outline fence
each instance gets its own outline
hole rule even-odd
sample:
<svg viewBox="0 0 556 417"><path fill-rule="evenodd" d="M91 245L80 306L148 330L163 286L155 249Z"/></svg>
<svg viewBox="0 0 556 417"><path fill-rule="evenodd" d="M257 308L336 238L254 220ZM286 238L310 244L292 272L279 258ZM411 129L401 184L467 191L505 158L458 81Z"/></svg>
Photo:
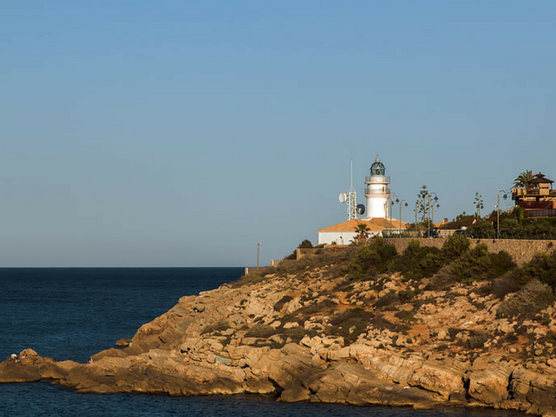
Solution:
<svg viewBox="0 0 556 417"><path fill-rule="evenodd" d="M535 218L552 217L556 217L556 209L532 209L530 210L526 210L525 213L525 217L528 218Z"/></svg>
<svg viewBox="0 0 556 417"><path fill-rule="evenodd" d="M481 239L515 239L538 240L556 240L556 228L508 228L510 229L500 229L498 236L496 229L479 229L457 230L430 229L426 230L417 230L405 229L399 230L387 229L382 232L383 237L388 238L431 238L446 237L456 233L461 234L470 238Z"/></svg>

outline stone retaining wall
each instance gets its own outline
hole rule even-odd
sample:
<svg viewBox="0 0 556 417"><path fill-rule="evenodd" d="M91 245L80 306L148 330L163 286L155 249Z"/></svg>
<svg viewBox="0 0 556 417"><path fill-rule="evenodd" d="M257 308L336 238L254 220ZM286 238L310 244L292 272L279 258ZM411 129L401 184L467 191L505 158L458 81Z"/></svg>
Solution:
<svg viewBox="0 0 556 417"><path fill-rule="evenodd" d="M532 240L510 239L500 239L496 240L490 239L471 239L471 248L475 247L477 243L482 243L486 244L490 252L495 252L506 251L513 257L516 263L520 265L531 260L535 253L540 252L547 252L556 249L556 240ZM441 248L446 240L445 238L416 238L412 239L408 238L387 238L386 241L396 247L398 253L402 253L407 247L411 240L416 240L420 242L421 246L425 246Z"/></svg>

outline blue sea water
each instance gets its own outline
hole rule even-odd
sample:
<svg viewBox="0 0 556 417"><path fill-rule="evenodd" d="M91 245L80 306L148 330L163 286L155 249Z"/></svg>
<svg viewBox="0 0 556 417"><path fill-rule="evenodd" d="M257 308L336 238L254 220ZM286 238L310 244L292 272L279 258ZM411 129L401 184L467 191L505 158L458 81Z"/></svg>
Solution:
<svg viewBox="0 0 556 417"><path fill-rule="evenodd" d="M236 280L243 272L243 268L0 268L0 361L30 346L40 354L60 360L70 359L85 363L95 352L112 347L120 337L133 337L138 327L160 315L176 304L179 298L215 288L225 282ZM58 386L41 382L25 384L0 384L0 416L56 416L112 417L127 416L150 417L183 416L216 416L313 417L330 416L355 417L362 416L387 417L522 417L519 413L492 411L458 410L445 409L426 411L380 407L362 407L314 404L278 404L273 398L257 396L175 397L121 394L111 395L78 394Z"/></svg>

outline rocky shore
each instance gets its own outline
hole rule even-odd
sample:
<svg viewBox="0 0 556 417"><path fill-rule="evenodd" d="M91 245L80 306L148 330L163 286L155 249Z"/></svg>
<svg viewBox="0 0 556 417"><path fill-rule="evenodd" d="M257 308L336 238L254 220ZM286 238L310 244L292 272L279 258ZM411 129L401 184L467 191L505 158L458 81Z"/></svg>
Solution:
<svg viewBox="0 0 556 417"><path fill-rule="evenodd" d="M355 249L339 249L320 258L275 269L268 269L217 289L182 298L171 310L140 328L132 339L118 341L119 347L95 354L87 364L43 358L30 348L22 352L16 360L9 358L0 364L0 382L9 383L48 380L79 392L110 394L122 392L164 394L176 396L249 393L275 395L279 401L291 402L302 401L368 405L408 406L422 408L442 406L489 407L524 411L533 415L556 416L556 361L555 357L556 307L553 303L529 318L499 314L513 294L498 298L489 291L490 282L457 283L446 279L447 272L442 270L433 277L411 281L399 273L378 274L371 279L352 279L341 265L348 263Z"/></svg>

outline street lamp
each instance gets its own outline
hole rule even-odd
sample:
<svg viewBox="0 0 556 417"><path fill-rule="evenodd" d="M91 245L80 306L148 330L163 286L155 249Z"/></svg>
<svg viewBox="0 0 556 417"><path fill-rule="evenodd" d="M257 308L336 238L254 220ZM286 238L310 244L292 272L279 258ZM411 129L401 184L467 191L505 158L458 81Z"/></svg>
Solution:
<svg viewBox="0 0 556 417"><path fill-rule="evenodd" d="M500 193L503 193L503 198L505 201L508 197L509 191L505 190L499 190L497 197L497 239L500 239L500 227L499 223L500 211L499 204L500 206Z"/></svg>
<svg viewBox="0 0 556 417"><path fill-rule="evenodd" d="M432 207L432 224L434 227L434 211L435 207L438 208L439 208L439 204L437 203L438 204L433 204Z"/></svg>
<svg viewBox="0 0 556 417"><path fill-rule="evenodd" d="M428 228L430 231L431 227L431 215L430 217L431 209L431 198L434 193L434 198L433 209L435 204L438 202L438 197L436 193L434 192L432 192L428 194Z"/></svg>
<svg viewBox="0 0 556 417"><path fill-rule="evenodd" d="M408 207L408 202L404 199L401 200L401 201L398 199L396 199L395 203L399 203L400 212L399 223L399 234L401 238L402 217L402 203L405 202L405 207Z"/></svg>
<svg viewBox="0 0 556 417"><path fill-rule="evenodd" d="M391 195L387 198L391 200L389 208L390 226L391 230L393 228L392 219L393 205L396 204L394 203L399 201L399 200L398 196L394 194ZM396 200L394 202L394 198L395 196Z"/></svg>
<svg viewBox="0 0 556 417"><path fill-rule="evenodd" d="M259 269L259 256L261 243L257 243L257 269Z"/></svg>

